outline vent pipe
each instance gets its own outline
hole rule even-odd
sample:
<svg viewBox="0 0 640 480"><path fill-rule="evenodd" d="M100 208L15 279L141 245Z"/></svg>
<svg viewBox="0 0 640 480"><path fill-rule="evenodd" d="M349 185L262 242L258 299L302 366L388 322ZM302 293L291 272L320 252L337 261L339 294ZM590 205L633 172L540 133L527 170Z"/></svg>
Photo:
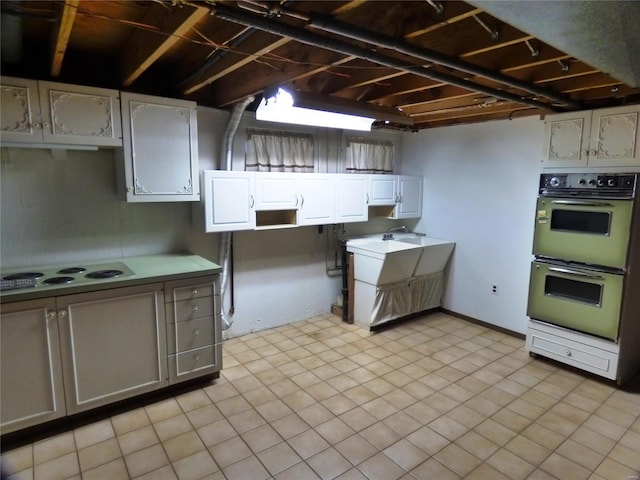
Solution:
<svg viewBox="0 0 640 480"><path fill-rule="evenodd" d="M226 330L231 327L233 321L232 317L235 311L233 281L233 236L232 232L222 232L220 239L218 260L222 268L220 285L222 306L221 310L222 324L222 329ZM244 111L249 104L255 99L252 95L242 101L235 104L230 116L222 141L221 152L221 156L219 170L232 170L233 146L235 135ZM230 303L228 314L225 312L224 301L230 278L231 280Z"/></svg>

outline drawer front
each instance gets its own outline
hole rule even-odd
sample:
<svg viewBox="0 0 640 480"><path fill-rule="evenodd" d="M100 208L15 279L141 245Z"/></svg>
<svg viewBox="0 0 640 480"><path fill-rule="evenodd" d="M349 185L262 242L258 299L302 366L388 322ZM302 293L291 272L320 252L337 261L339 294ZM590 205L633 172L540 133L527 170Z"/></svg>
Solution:
<svg viewBox="0 0 640 480"><path fill-rule="evenodd" d="M218 275L199 277L165 282L165 303L169 303L181 301L189 299L207 297L220 293Z"/></svg>
<svg viewBox="0 0 640 480"><path fill-rule="evenodd" d="M221 344L196 349L168 356L169 364L169 382L172 384L210 374L220 371L222 358L221 357Z"/></svg>
<svg viewBox="0 0 640 480"><path fill-rule="evenodd" d="M191 299L178 302L171 304L167 304L168 310L166 317L168 323L186 321L204 317L211 317L214 313L214 301L212 296L207 297Z"/></svg>
<svg viewBox="0 0 640 480"><path fill-rule="evenodd" d="M611 379L616 379L618 363L618 354L598 347L539 330L530 327L527 334L527 347L530 351L592 373Z"/></svg>
<svg viewBox="0 0 640 480"><path fill-rule="evenodd" d="M198 319L170 324L167 325L167 343L168 353L172 354L177 352L181 352L215 344L216 343L215 326L214 317L204 317Z"/></svg>

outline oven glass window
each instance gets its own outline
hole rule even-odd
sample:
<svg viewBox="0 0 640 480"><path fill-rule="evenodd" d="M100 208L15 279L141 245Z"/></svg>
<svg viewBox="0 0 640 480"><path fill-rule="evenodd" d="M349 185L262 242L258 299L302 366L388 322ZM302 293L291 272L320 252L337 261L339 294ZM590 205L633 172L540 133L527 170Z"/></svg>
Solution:
<svg viewBox="0 0 640 480"><path fill-rule="evenodd" d="M595 212L570 210L554 209L551 216L551 230L557 230L604 235L609 235L610 230L611 212Z"/></svg>
<svg viewBox="0 0 640 480"><path fill-rule="evenodd" d="M561 297L589 304L596 306L600 306L602 294L602 285L569 279L551 275L547 275L545 279L545 294L553 296Z"/></svg>

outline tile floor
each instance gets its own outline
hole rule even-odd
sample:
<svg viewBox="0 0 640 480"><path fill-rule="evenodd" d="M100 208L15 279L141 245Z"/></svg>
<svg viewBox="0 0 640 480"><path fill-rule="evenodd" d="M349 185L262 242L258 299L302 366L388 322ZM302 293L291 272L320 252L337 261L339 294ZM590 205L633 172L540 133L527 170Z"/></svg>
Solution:
<svg viewBox="0 0 640 480"><path fill-rule="evenodd" d="M640 469L640 381L625 390L544 361L530 359L521 340L438 312L371 334L328 315L226 341L222 376L210 385L3 453L3 462L21 479L154 479L303 480L308 479L373 480L480 479L637 480Z"/></svg>

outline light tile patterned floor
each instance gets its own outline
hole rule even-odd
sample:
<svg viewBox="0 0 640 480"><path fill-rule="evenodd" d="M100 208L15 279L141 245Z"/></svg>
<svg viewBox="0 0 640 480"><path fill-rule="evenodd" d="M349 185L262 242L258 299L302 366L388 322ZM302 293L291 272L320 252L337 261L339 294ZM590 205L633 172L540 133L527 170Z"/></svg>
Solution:
<svg viewBox="0 0 640 480"><path fill-rule="evenodd" d="M371 334L329 315L229 340L224 344L224 367L221 378L210 385L4 453L2 462L24 479L176 479L280 480L335 479L345 480L476 479L636 480L640 471L640 383L637 379L625 390L544 361L530 359L521 340L438 312Z"/></svg>

